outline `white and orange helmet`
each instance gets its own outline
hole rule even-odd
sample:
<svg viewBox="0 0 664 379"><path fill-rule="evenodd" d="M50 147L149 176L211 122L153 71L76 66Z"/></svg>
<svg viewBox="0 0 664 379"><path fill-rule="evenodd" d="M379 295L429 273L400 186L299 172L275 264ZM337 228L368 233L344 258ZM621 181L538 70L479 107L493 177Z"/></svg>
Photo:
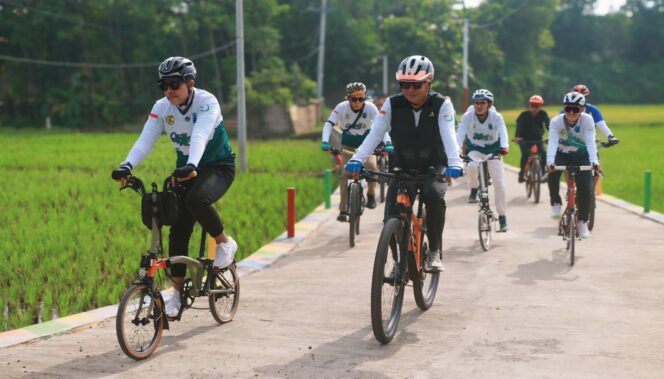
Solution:
<svg viewBox="0 0 664 379"><path fill-rule="evenodd" d="M405 58L399 65L396 74L396 81L410 81L414 82L419 81L423 81L432 82L434 77L434 67L431 61L426 57L422 55L415 55Z"/></svg>

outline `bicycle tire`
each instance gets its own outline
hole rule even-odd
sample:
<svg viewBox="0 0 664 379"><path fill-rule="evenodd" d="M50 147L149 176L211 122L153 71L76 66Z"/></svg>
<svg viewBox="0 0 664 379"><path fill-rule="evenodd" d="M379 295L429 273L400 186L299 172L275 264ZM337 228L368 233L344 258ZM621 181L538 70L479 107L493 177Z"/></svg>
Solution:
<svg viewBox="0 0 664 379"><path fill-rule="evenodd" d="M354 182L349 185L349 209L349 241L350 247L355 247L355 237L357 233L357 222L359 221L360 203L359 184Z"/></svg>
<svg viewBox="0 0 664 379"><path fill-rule="evenodd" d="M386 178L382 177L378 177L379 185L380 198L380 202L383 203L385 200L385 198ZM379 172L386 173L387 169L386 165L387 165L386 159L383 155L378 158L378 166L377 168Z"/></svg>
<svg viewBox="0 0 664 379"><path fill-rule="evenodd" d="M217 272L213 271L209 274L215 275L210 282L210 290L227 290L231 292L216 294L212 293L208 296L210 311L213 317L220 325L231 321L236 313L239 302L240 294L240 283L237 271L236 266L233 262L228 268Z"/></svg>
<svg viewBox="0 0 664 379"><path fill-rule="evenodd" d="M135 360L141 360L149 357L156 349L159 344L163 331L164 326L163 299L145 284L135 284L126 290L119 304L116 319L116 333L120 347L127 356Z"/></svg>
<svg viewBox="0 0 664 379"><path fill-rule="evenodd" d="M534 204L538 204L540 200L541 178L541 171L540 164L538 159L534 159L531 164L531 169L533 181L532 185L533 190Z"/></svg>
<svg viewBox="0 0 664 379"><path fill-rule="evenodd" d="M570 256L570 264L573 266L575 263L575 244L577 231L576 228L576 217L574 213L570 213L567 217L567 225L566 229L567 239L567 249L566 249Z"/></svg>
<svg viewBox="0 0 664 379"><path fill-rule="evenodd" d="M388 344L393 338L396 332L400 318L406 280L405 265L404 259L406 250L401 220L397 218L389 218L385 224L381 233L376 251L372 275L371 294L371 317L373 333L376 339L382 344Z"/></svg>
<svg viewBox="0 0 664 379"><path fill-rule="evenodd" d="M531 165L527 164L524 168L525 172L524 173L524 180L526 188L526 193L528 200L531 196L533 191L533 185L532 172L529 166Z"/></svg>
<svg viewBox="0 0 664 379"><path fill-rule="evenodd" d="M440 276L440 272L427 273L422 271L421 276L419 272L413 280L413 291L416 304L421 310L426 311L433 305L437 291ZM423 265L428 253L428 240L425 232L423 230L421 238L422 243L421 252L422 261L420 265ZM414 260L414 254L409 253L409 266L408 271L416 270L416 266ZM426 212L423 211L423 219L426 220ZM442 261L442 251L439 251L440 256Z"/></svg>
<svg viewBox="0 0 664 379"><path fill-rule="evenodd" d="M490 248L492 238L491 233L491 225L492 221L489 212L485 210L481 210L478 214L478 231L480 243L481 247L486 253Z"/></svg>

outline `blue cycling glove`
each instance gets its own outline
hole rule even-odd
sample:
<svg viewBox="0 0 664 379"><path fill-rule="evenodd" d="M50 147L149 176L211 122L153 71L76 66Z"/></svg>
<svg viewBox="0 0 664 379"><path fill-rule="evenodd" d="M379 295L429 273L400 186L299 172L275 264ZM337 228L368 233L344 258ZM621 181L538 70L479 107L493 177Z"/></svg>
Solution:
<svg viewBox="0 0 664 379"><path fill-rule="evenodd" d="M363 164L359 161L355 160L351 160L346 164L345 168L348 173L358 173L362 172L363 168Z"/></svg>
<svg viewBox="0 0 664 379"><path fill-rule="evenodd" d="M444 175L447 177L457 178L463 175L463 171L462 168L454 166L452 166L447 168Z"/></svg>
<svg viewBox="0 0 664 379"><path fill-rule="evenodd" d="M390 154L392 154L394 151L394 146L390 143L389 143L385 145L384 150L386 152Z"/></svg>
<svg viewBox="0 0 664 379"><path fill-rule="evenodd" d="M323 140L321 147L322 150L325 151L329 151L331 148L330 144L328 142L324 141Z"/></svg>

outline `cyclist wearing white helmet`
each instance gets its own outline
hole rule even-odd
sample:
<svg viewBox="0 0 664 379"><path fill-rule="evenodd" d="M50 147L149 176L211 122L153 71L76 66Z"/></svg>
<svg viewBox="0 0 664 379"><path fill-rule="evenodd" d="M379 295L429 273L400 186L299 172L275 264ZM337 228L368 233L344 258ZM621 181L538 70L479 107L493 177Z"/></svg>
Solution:
<svg viewBox="0 0 664 379"><path fill-rule="evenodd" d="M134 168L146 158L163 132L172 140L177 155L176 168L172 174L185 187L185 193L180 198L178 222L170 227L169 242L169 256L188 255L188 246L194 223L198 222L217 243L214 267L224 268L233 263L238 244L224 232L224 226L213 204L223 196L232 184L235 174L234 154L224 124L219 103L214 95L204 90L194 87L197 72L192 61L183 57L170 57L161 63L158 70L158 83L165 96L154 104L140 136L119 168L112 172L112 178L124 184ZM170 267L176 292L166 305L166 314L170 317L177 315L180 305L180 293L183 287L186 265L176 263Z"/></svg>
<svg viewBox="0 0 664 379"><path fill-rule="evenodd" d="M390 132L394 146L393 158L395 166L402 169L426 173L430 167L435 167L439 172L451 177L459 177L462 173L462 162L458 155L459 148L456 142L454 129L455 119L454 108L449 98L430 90L434 75L434 66L427 57L415 55L406 58L399 65L396 74L396 78L401 88L401 93L390 97L385 102L373 124L370 133L346 166L346 170L351 173L363 171L363 166L386 133ZM426 207L427 235L430 245L424 270L430 272L443 270L440 254L446 207L444 197L446 186L444 180L440 179L423 184L422 200ZM388 190L385 210L386 220L396 209L397 186L392 183Z"/></svg>
<svg viewBox="0 0 664 379"><path fill-rule="evenodd" d="M549 170L548 184L551 200L552 211L551 216L555 218L561 217L562 200L559 193L560 176L562 172L553 170L553 165L593 165L598 172L599 166L595 141L596 134L594 122L591 116L582 110L585 103L585 97L579 92L570 92L565 95L563 101L565 113L556 115L551 121L549 131L549 137L547 157L547 163ZM594 193L593 179L590 171L580 171L576 177L577 190L576 196L579 213L578 232L581 239L590 237L588 226L589 209Z"/></svg>
<svg viewBox="0 0 664 379"><path fill-rule="evenodd" d="M481 94L491 98L491 104L490 109L496 111L498 111L497 110L493 101L493 95L489 90L483 89L478 89L480 90L476 90L474 94ZM467 108L464 113L473 112L475 111L474 104L470 104Z"/></svg>
<svg viewBox="0 0 664 379"><path fill-rule="evenodd" d="M489 154L507 155L509 146L506 126L502 115L491 108L495 99L492 93L485 89L480 89L474 92L472 96L474 111L465 113L462 117L458 127L457 136L457 142L460 146L465 143L465 153L475 152L482 158ZM502 159L492 159L487 162L489 173L493 180L496 209L499 216L500 232L506 232L508 228L506 218L506 185L504 179L504 169ZM470 161L467 166L468 181L471 188L468 203L478 202L479 180L478 176L479 168L476 162Z"/></svg>
<svg viewBox="0 0 664 379"><path fill-rule="evenodd" d="M595 127L598 129L607 137L609 145L614 145L619 143L619 139L613 135L612 131L609 128L602 114L599 109L594 105L587 102L590 93L589 89L585 84L579 84L570 89L570 92L577 92L582 94L586 98L586 102L584 106L584 112L591 115L595 124ZM562 110L560 113L564 113Z"/></svg>
<svg viewBox="0 0 664 379"><path fill-rule="evenodd" d="M377 107L366 99L366 86L360 82L351 82L346 87L346 100L336 105L323 127L321 150L326 151L331 150L330 139L334 127L339 123L341 131L341 143L343 150L341 155L344 166L351 156L353 151L362 144L369 132L372 123L378 113ZM342 169L340 187L340 199L338 221L347 222L349 216L347 207L348 189L348 174ZM375 194L376 182L372 181L368 183L367 200L367 208L372 209L376 207ZM393 148L388 133L383 138L386 152L391 152ZM377 170L376 157L372 154L366 165L372 170Z"/></svg>

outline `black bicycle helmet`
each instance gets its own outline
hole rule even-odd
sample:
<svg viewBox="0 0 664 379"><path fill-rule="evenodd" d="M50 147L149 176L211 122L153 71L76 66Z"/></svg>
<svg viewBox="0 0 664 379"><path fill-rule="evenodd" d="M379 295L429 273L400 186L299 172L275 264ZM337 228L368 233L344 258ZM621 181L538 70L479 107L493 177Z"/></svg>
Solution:
<svg viewBox="0 0 664 379"><path fill-rule="evenodd" d="M196 69L192 61L186 58L177 56L178 57L169 57L160 64L158 69L159 79L180 77L186 80L192 80L196 78Z"/></svg>

